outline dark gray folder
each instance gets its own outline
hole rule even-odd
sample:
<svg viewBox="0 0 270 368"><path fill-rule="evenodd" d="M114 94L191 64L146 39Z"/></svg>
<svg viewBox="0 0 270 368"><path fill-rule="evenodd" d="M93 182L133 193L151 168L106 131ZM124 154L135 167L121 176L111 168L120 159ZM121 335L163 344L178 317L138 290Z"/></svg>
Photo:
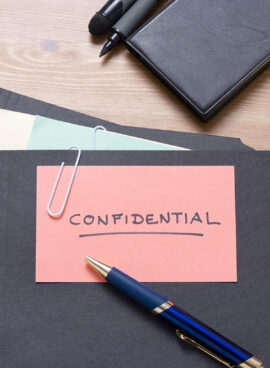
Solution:
<svg viewBox="0 0 270 368"><path fill-rule="evenodd" d="M6 90L0 88L0 108L36 115L41 115L50 118L90 127L94 127L98 125L102 125L111 131L137 137L152 140L159 142L183 147L195 150L251 150L251 148L242 143L239 138L233 138L202 134L187 133L171 131L123 126L109 122L90 116L67 109L25 96Z"/></svg>
<svg viewBox="0 0 270 368"><path fill-rule="evenodd" d="M105 368L109 367L126 368L177 367L208 368L220 367L218 363L197 350L179 341L175 335L174 328L129 300L107 284L83 283L67 283L35 284L35 257L36 165L58 165L63 161L70 165L74 162L75 153L70 151L1 151L0 156L0 244L0 331L0 366L4 368L78 368ZM266 367L270 365L269 345L270 327L269 309L270 253L269 241L270 237L269 215L270 191L270 152L264 152L204 152L125 152L103 152L83 151L80 165L235 165L236 181L237 246L238 262L238 283L150 283L151 287L169 298L186 310L263 360Z"/></svg>

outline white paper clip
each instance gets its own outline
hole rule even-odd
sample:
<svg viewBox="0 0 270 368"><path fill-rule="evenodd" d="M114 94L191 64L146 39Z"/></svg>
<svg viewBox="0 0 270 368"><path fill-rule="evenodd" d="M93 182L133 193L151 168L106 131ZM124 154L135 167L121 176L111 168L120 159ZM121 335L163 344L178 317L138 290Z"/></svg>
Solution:
<svg viewBox="0 0 270 368"><path fill-rule="evenodd" d="M81 150L79 147L75 146L71 146L68 150L74 149L78 150L78 153L74 168L71 177L67 190L62 206L59 212L57 213L52 213L50 209L52 201L54 197L55 193L57 187L65 164L66 163L62 162L52 191L50 197L47 207L47 211L50 216L56 218L60 217L62 214L64 210L70 193L71 187L73 183L76 172L79 162L81 154Z"/></svg>
<svg viewBox="0 0 270 368"><path fill-rule="evenodd" d="M108 130L104 127L102 126L96 126L93 130L93 137L92 135L93 141L93 150L96 150L96 142L97 144L96 138L96 134L97 130L101 130L106 131Z"/></svg>

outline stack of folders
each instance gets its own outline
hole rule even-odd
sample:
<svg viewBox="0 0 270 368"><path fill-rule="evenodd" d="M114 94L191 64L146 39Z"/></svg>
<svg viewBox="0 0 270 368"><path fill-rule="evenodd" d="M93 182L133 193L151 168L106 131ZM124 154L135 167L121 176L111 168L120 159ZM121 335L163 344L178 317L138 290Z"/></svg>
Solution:
<svg viewBox="0 0 270 368"><path fill-rule="evenodd" d="M84 261L84 256L91 256L118 267L174 301L195 316L257 356L269 365L269 335L270 331L268 286L270 278L269 217L270 187L270 152L257 152L243 144L240 139L121 126L1 89L0 98L0 166L1 170L0 189L0 277L0 305L1 345L0 366L6 368L31 367L144 367L179 366L179 361L189 367L217 367L218 363L185 344L180 344L168 324L153 317L117 292L90 271ZM64 201L77 153L67 149L72 146L82 150L76 173L66 202ZM58 183L52 203L49 201L62 161L66 164ZM49 215L49 210L56 214L64 202L63 212L56 218Z"/></svg>

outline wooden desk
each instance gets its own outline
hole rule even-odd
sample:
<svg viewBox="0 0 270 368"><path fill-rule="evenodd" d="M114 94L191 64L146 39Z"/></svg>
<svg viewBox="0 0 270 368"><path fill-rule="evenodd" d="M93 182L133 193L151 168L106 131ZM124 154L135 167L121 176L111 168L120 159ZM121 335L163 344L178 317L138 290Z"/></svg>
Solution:
<svg viewBox="0 0 270 368"><path fill-rule="evenodd" d="M112 53L108 58L100 59L98 55L105 38L95 40L90 37L87 27L90 17L106 2L103 0L0 0L0 86L7 89L39 99L114 122L125 125L221 135L241 138L243 142L257 149L270 149L270 69L265 72L207 124L201 122L169 91L122 46Z"/></svg>

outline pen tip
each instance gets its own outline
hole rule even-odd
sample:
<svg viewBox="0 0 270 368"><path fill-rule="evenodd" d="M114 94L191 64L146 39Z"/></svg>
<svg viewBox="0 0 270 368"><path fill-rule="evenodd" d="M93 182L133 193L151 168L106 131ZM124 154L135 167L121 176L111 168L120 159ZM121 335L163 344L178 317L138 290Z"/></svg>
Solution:
<svg viewBox="0 0 270 368"><path fill-rule="evenodd" d="M99 57L105 56L103 55L107 54L108 51L104 46L99 55Z"/></svg>
<svg viewBox="0 0 270 368"><path fill-rule="evenodd" d="M85 258L86 262L100 274L105 278L106 278L108 274L111 270L111 267L108 266L90 257L86 256Z"/></svg>
<svg viewBox="0 0 270 368"><path fill-rule="evenodd" d="M99 57L101 57L108 53L111 49L112 50L115 45L111 40L108 40L105 44L100 53Z"/></svg>

